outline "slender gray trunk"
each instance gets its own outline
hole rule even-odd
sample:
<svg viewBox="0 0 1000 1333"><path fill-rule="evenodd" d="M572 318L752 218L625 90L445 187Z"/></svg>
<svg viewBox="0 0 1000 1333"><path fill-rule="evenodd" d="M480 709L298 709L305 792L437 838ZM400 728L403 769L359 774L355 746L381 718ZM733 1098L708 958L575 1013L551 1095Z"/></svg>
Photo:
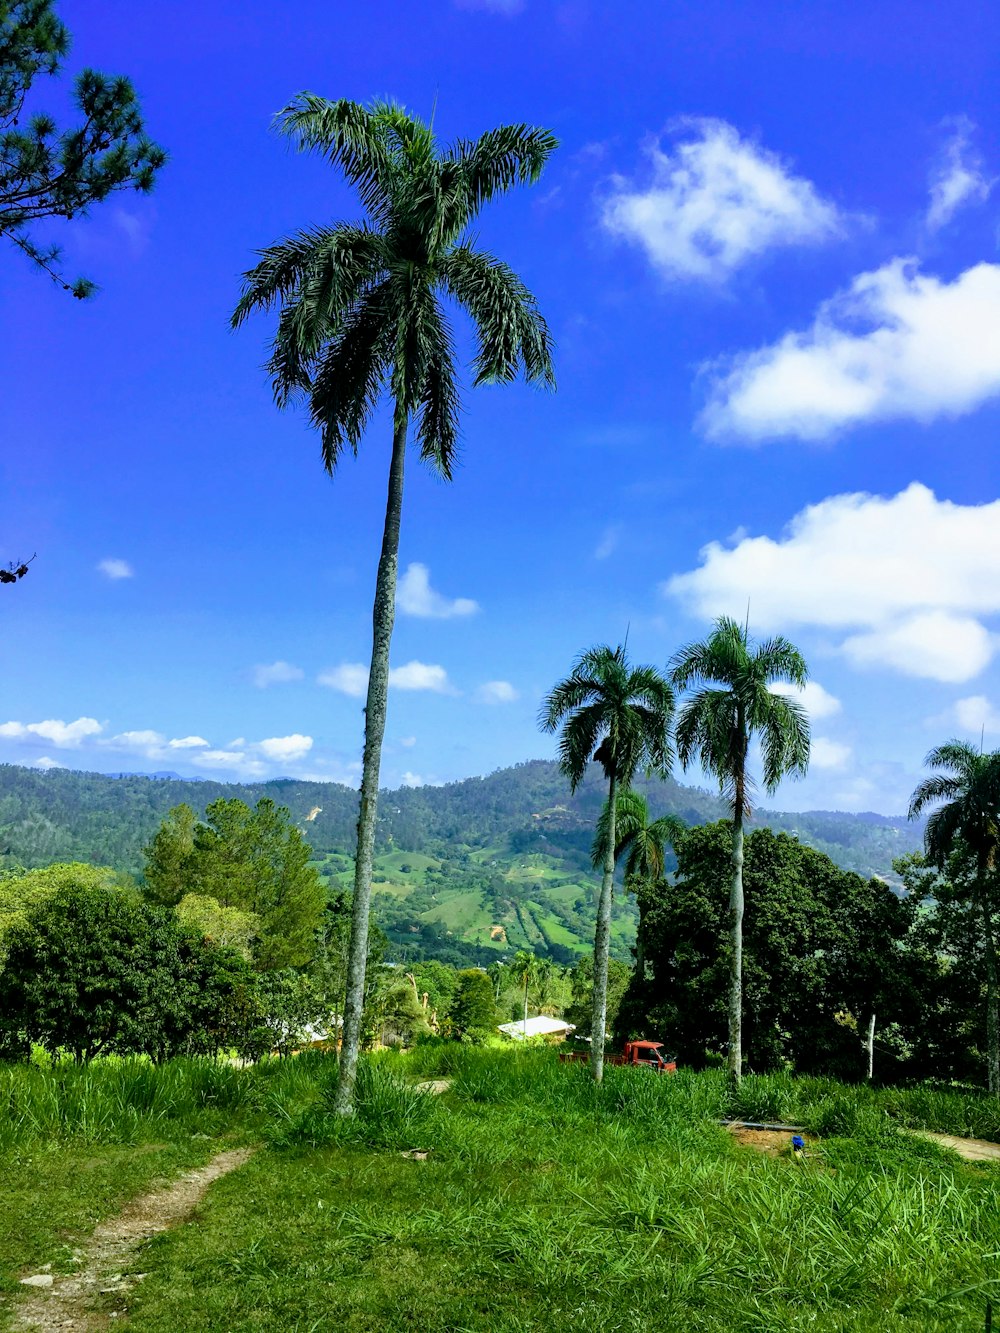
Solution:
<svg viewBox="0 0 1000 1333"><path fill-rule="evenodd" d="M644 935L646 907L644 886L640 884L637 893L638 919L636 936L635 957L635 971L637 979L641 984L645 979L645 944Z"/></svg>
<svg viewBox="0 0 1000 1333"><path fill-rule="evenodd" d="M523 1008L523 1023L526 1027L528 1016L528 991L529 981L526 974L525 980Z"/></svg>
<svg viewBox="0 0 1000 1333"><path fill-rule="evenodd" d="M988 1088L991 1093L1000 1096L1000 1024L998 1018L998 971L996 943L987 891L983 887L980 891L983 918L987 984L987 1060Z"/></svg>
<svg viewBox="0 0 1000 1333"><path fill-rule="evenodd" d="M387 706L390 644L394 621L407 423L405 416L396 410L383 539L377 574L373 614L373 643L365 715L365 736L359 816L352 919L339 1074L334 1106L338 1114L351 1115L364 1004L370 905L381 753Z"/></svg>
<svg viewBox="0 0 1000 1333"><path fill-rule="evenodd" d="M609 813L608 834L595 934L593 1008L590 1064L593 1078L599 1082L603 1076L604 1050L606 1025L608 967L611 907L615 861L617 784L615 776L611 776L609 787L608 809Z"/></svg>
<svg viewBox="0 0 1000 1333"><path fill-rule="evenodd" d="M874 1038L876 1020L876 1016L874 1010L870 1017L867 1041L865 1046L866 1054L866 1077L869 1082L872 1080L873 1074Z"/></svg>
<svg viewBox="0 0 1000 1333"><path fill-rule="evenodd" d="M731 893L729 906L732 949L728 1025L728 1073L734 1084L739 1085L742 1075L742 966L744 901L743 878L744 846L743 811L743 796L741 788L737 793L734 814Z"/></svg>

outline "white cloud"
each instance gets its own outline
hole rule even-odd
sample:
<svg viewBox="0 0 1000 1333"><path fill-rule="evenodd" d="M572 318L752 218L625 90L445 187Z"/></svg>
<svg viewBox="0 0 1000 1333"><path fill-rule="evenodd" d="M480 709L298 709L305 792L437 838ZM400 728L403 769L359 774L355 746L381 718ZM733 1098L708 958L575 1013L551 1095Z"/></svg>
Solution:
<svg viewBox="0 0 1000 1333"><path fill-rule="evenodd" d="M425 664L417 660L412 661L396 668L391 668L389 674L389 683L391 687L409 691L426 691L447 694L455 692L448 679L446 669L439 665Z"/></svg>
<svg viewBox="0 0 1000 1333"><path fill-rule="evenodd" d="M396 600L397 606L402 613L417 617L442 619L467 616L475 613L480 609L476 601L466 598L448 599L431 588L429 570L426 565L416 562L410 564L398 582Z"/></svg>
<svg viewBox="0 0 1000 1333"><path fill-rule="evenodd" d="M212 770L223 770L239 777L258 777L266 774L266 767L263 762L242 751L235 751L223 749L200 750L192 756L192 762L200 768Z"/></svg>
<svg viewBox="0 0 1000 1333"><path fill-rule="evenodd" d="M496 705L516 702L520 697L519 693L511 683L503 680L486 681L477 689L475 697L480 702L492 705Z"/></svg>
<svg viewBox="0 0 1000 1333"><path fill-rule="evenodd" d="M642 245L652 263L667 277L721 280L745 261L773 247L820 243L840 233L844 223L836 207L822 198L808 180L792 175L776 155L742 137L734 127L720 120L704 119L680 122L690 136L666 152L657 141L649 149L653 177L644 187L617 176L603 210L603 225L614 234Z"/></svg>
<svg viewBox="0 0 1000 1333"><path fill-rule="evenodd" d="M764 631L799 625L844 632L841 649L856 665L882 665L911 674L952 682L970 679L984 667L994 652L994 640L980 619L1000 612L1000 501L969 507L938 499L926 486L915 483L890 499L862 493L832 496L796 514L781 538L745 537L730 549L715 541L702 549L700 567L669 579L663 590L683 600L699 617L712 618L750 604L754 624Z"/></svg>
<svg viewBox="0 0 1000 1333"><path fill-rule="evenodd" d="M120 580L134 577L134 571L132 567L126 560L109 558L99 562L96 568L107 577L112 580Z"/></svg>
<svg viewBox="0 0 1000 1333"><path fill-rule="evenodd" d="M812 738L810 748L810 765L822 769L841 769L846 765L851 756L851 746L823 737L816 736Z"/></svg>
<svg viewBox="0 0 1000 1333"><path fill-rule="evenodd" d="M418 774L407 771L402 776L401 781L401 785L405 787L414 788L424 785L423 778Z"/></svg>
<svg viewBox="0 0 1000 1333"><path fill-rule="evenodd" d="M402 747L411 748L415 746L417 742L417 738L415 736L401 737L399 742Z"/></svg>
<svg viewBox="0 0 1000 1333"><path fill-rule="evenodd" d="M593 554L596 560L603 560L607 558L614 552L618 545L621 531L619 526L613 525L606 528Z"/></svg>
<svg viewBox="0 0 1000 1333"><path fill-rule="evenodd" d="M931 173L929 184L931 197L926 220L929 230L936 230L947 223L958 209L966 205L987 200L995 182L985 177L981 156L971 147L971 136L975 127L967 117L958 117L952 124L952 133Z"/></svg>
<svg viewBox="0 0 1000 1333"><path fill-rule="evenodd" d="M129 731L115 735L103 743L109 746L131 750L138 749L151 749L160 750L166 743L166 736L154 730L142 729Z"/></svg>
<svg viewBox="0 0 1000 1333"><path fill-rule="evenodd" d="M699 420L712 438L738 437L753 442L784 436L817 441L858 423L902 419L924 422L966 414L1000 392L1000 265L979 262L950 282L919 273L915 260L895 259L881 268L856 278L849 289L821 306L810 330L788 333L776 343L708 368L714 373L709 400Z"/></svg>
<svg viewBox="0 0 1000 1333"><path fill-rule="evenodd" d="M253 683L259 688L265 688L274 684L291 682L301 680L304 676L303 669L284 661L280 660L270 664L257 664L252 670Z"/></svg>
<svg viewBox="0 0 1000 1333"><path fill-rule="evenodd" d="M1000 711L984 695L975 695L956 700L942 715L927 719L927 725L937 728L953 728L963 733L975 736L985 733L993 734L1000 733Z"/></svg>
<svg viewBox="0 0 1000 1333"><path fill-rule="evenodd" d="M54 769L62 769L66 766L47 756L41 756L33 761L33 766L46 771Z"/></svg>
<svg viewBox="0 0 1000 1333"><path fill-rule="evenodd" d="M98 735L104 728L95 718L81 717L70 723L54 719L28 724L12 721L0 725L0 737L26 740L36 736L48 741L61 748L75 748L87 737Z"/></svg>
<svg viewBox="0 0 1000 1333"><path fill-rule="evenodd" d="M804 706L812 720L824 718L841 712L841 701L832 695L819 683L809 680L801 688L786 682L776 682L769 687L773 693L797 697L800 703Z"/></svg>
<svg viewBox="0 0 1000 1333"><path fill-rule="evenodd" d="M258 742L256 748L267 758L276 762L293 762L303 758L313 748L313 737L296 733L288 736L265 739Z"/></svg>
<svg viewBox="0 0 1000 1333"><path fill-rule="evenodd" d="M361 698L365 696L367 691L369 670L363 663L343 663L335 667L330 668L320 673L316 679L319 684L338 691L352 697Z"/></svg>
<svg viewBox="0 0 1000 1333"><path fill-rule="evenodd" d="M200 736L193 735L187 737L171 739L168 743L170 749L187 749L201 747L208 747L209 742Z"/></svg>

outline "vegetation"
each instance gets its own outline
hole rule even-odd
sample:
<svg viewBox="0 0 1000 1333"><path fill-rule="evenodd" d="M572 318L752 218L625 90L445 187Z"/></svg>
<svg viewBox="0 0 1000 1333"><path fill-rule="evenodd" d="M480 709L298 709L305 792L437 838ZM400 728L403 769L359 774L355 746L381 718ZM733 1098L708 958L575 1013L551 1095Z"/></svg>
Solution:
<svg viewBox="0 0 1000 1333"><path fill-rule="evenodd" d="M593 1006L591 1030L591 1067L594 1079L599 1082L603 1073L612 892L617 845L616 816L619 789L628 787L640 766L664 775L669 769L671 760L670 728L673 714L673 694L667 681L652 667L630 667L624 647L599 646L580 655L569 677L557 684L543 703L539 719L544 730L552 733L562 726L559 742L560 766L574 790L579 785L592 761L601 766L608 784L602 882L595 928Z"/></svg>
<svg viewBox="0 0 1000 1333"><path fill-rule="evenodd" d="M730 1075L737 1084L742 1076L743 861L744 821L751 813L752 780L747 767L751 739L760 739L764 789L772 796L787 773L805 774L809 755L809 723L803 707L793 697L772 691L772 685L804 686L809 672L798 650L780 635L754 648L747 629L728 617L721 617L707 640L684 647L675 655L672 678L677 689L693 691L682 706L677 725L677 752L685 768L694 760L717 779L730 807L732 823L732 877L728 916L731 939L727 1058Z"/></svg>
<svg viewBox="0 0 1000 1333"><path fill-rule="evenodd" d="M451 479L458 436L460 405L453 336L441 299L447 297L471 317L478 345L473 383L511 383L522 369L527 382L554 385L548 330L531 294L506 263L474 247L468 230L486 204L517 185L536 182L557 141L548 131L511 124L440 151L431 128L393 102L331 102L305 92L281 114L280 127L306 150L317 151L341 169L359 196L367 216L361 225L342 224L301 233L262 252L259 264L245 276L244 292L232 319L237 326L253 311L282 307L269 366L279 406L302 394L308 399L311 418L321 434L324 467L332 475L345 445L357 452L378 400L387 389L393 408L393 433L385 523L374 596L372 649L365 712L365 738L354 879L352 937L344 1018L339 1108L349 1113L361 1031L381 752L387 709L390 646L394 618L406 443L414 426L422 459L444 478Z"/></svg>
<svg viewBox="0 0 1000 1333"><path fill-rule="evenodd" d="M82 299L93 293L95 284L83 277L68 283L60 271L58 246L45 247L34 239L33 225L48 219L86 216L92 205L123 189L149 193L165 160L165 152L146 136L137 95L127 77L110 77L86 68L75 79L73 100L82 120L78 126L60 130L51 115L37 111L22 125L37 76L58 76L70 48L70 34L56 15L53 0L0 0L0 232L65 290ZM20 578L25 564L7 571Z"/></svg>

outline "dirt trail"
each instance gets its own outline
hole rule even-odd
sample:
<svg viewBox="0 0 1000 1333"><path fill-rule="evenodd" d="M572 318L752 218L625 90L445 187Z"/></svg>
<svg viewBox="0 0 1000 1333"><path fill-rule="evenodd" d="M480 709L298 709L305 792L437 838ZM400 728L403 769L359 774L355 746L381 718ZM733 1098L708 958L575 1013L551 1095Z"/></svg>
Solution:
<svg viewBox="0 0 1000 1333"><path fill-rule="evenodd" d="M928 1131L911 1129L909 1133L929 1140L956 1152L966 1160L996 1162L1000 1161L1000 1145L992 1142L971 1138L966 1138Z"/></svg>
<svg viewBox="0 0 1000 1333"><path fill-rule="evenodd" d="M100 1224L87 1242L80 1246L81 1267L75 1274L54 1277L51 1286L34 1289L17 1305L13 1325L15 1332L31 1330L52 1333L56 1330L73 1330L77 1333L108 1328L112 1319L123 1314L121 1299L143 1275L133 1262L137 1249L154 1235L186 1219L193 1212L213 1182L243 1165L256 1150L244 1148L220 1153L204 1166L187 1172L169 1187L132 1200L120 1213Z"/></svg>

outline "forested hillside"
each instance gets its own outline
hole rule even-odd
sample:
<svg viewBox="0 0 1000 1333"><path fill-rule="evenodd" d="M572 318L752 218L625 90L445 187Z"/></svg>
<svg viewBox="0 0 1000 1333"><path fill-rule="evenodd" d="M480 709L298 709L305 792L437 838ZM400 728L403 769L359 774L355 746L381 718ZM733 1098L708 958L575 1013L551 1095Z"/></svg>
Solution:
<svg viewBox="0 0 1000 1333"><path fill-rule="evenodd" d="M484 961L523 943L568 961L592 940L594 878L588 862L593 826L604 797L603 779L594 770L573 796L554 762L536 761L440 787L405 788L385 793L380 803L375 913L397 951L406 956L433 955L459 962ZM344 786L287 780L245 785L140 776L113 777L56 769L44 771L0 765L0 854L3 864L35 867L59 860L80 860L141 873L144 847L169 809L185 801L201 816L211 800L236 796L251 804L266 795L290 809L332 884L348 888L358 793ZM791 814L761 812L757 822L794 834L847 869L892 878L892 858L919 847L922 829L899 818L826 812ZM655 816L668 811L693 824L723 818L724 806L715 794L669 781L641 782ZM624 957L634 935L634 906L618 897L613 924L614 949Z"/></svg>

